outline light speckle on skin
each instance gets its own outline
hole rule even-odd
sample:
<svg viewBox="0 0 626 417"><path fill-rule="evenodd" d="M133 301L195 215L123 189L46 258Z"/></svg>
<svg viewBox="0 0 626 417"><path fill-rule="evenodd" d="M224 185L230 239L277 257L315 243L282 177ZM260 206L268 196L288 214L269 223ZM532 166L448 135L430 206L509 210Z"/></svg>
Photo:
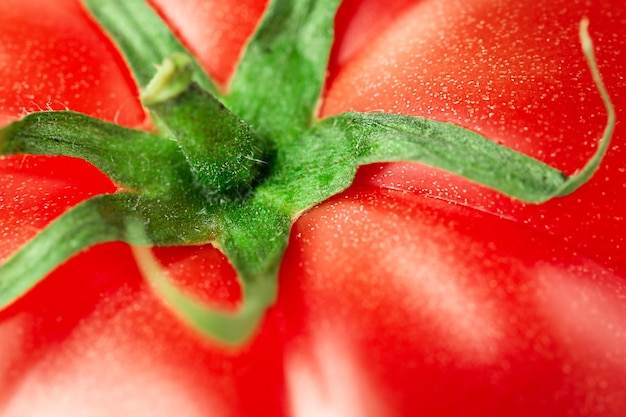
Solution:
<svg viewBox="0 0 626 417"><path fill-rule="evenodd" d="M78 4L71 2L52 3L35 0L23 3L18 0L3 0L0 4L0 23L3 28L0 38L0 75L5 81L0 88L0 125L35 111L70 109L87 113L108 120L118 120L121 124L135 126L143 122L145 115L136 98L136 88L121 60L100 33L95 32L91 27L85 27L85 21L80 18L82 11L77 11ZM111 93L119 95L121 102L112 106L104 106L93 97L105 97ZM123 114L117 115L115 106L126 105ZM134 100L134 106L129 106L127 100Z"/></svg>

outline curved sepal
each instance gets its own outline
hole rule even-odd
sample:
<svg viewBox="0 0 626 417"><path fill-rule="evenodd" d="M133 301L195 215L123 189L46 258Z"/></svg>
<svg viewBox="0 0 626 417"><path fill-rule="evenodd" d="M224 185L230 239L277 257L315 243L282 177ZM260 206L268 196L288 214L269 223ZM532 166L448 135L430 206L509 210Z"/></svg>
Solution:
<svg viewBox="0 0 626 417"><path fill-rule="evenodd" d="M255 34L249 42L224 99L229 107L252 126L259 134L279 145L295 139L298 131L307 127L312 123L326 76L327 65L334 34L334 17L341 0L272 0L269 5L266 13Z"/></svg>
<svg viewBox="0 0 626 417"><path fill-rule="evenodd" d="M97 196L80 204L67 212L42 231L0 266L0 309L4 308L24 294L58 266L79 252L98 243L114 241L122 241L146 244L145 235L130 234L125 223L133 214L135 195L121 193Z"/></svg>
<svg viewBox="0 0 626 417"><path fill-rule="evenodd" d="M222 311L218 308L196 299L173 283L163 270L149 248L144 246L133 246L132 250L140 270L157 295L185 322L205 337L230 345L238 345L248 340L257 328L266 310L273 302L275 298L277 277L273 276L260 277L254 282L258 285L248 285L243 287L243 302L237 311L231 312Z"/></svg>
<svg viewBox="0 0 626 417"><path fill-rule="evenodd" d="M126 128L79 113L68 111L40 112L32 113L0 130L0 154L29 154L73 156L90 162L121 186L148 194L160 194L171 193L173 188L192 187L193 181L188 173L189 167L176 143L160 135L143 131ZM182 179L189 184L181 184Z"/></svg>
<svg viewBox="0 0 626 417"><path fill-rule="evenodd" d="M607 111L607 121L600 144L593 156L588 162L580 171L569 177L555 193L556 196L563 196L573 192L591 178L598 168L608 150L615 127L616 121L616 113L609 94L605 86L601 75L596 63L595 50L592 40L588 32L589 21L586 17L580 21L579 34L582 50L586 58L594 82Z"/></svg>
<svg viewBox="0 0 626 417"><path fill-rule="evenodd" d="M227 344L239 344L249 339L258 326L266 310L275 300L277 292L279 266L288 242L291 218L261 198L253 198L228 209L223 218L223 230L216 239L216 244L228 258L237 272L242 291L242 303L235 312L225 312L197 300L175 285L163 271L149 248L142 246L134 246L133 251L140 269L157 294L188 324L205 336ZM144 226L136 222L131 224L133 235L145 234Z"/></svg>

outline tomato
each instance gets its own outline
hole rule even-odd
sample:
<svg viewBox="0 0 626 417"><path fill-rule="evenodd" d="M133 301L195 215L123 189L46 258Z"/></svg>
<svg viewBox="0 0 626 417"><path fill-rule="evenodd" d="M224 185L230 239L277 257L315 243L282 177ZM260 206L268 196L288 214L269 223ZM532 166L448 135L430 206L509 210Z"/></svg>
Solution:
<svg viewBox="0 0 626 417"><path fill-rule="evenodd" d="M125 243L99 245L69 260L24 297L0 313L0 414L10 416L65 415L378 415L622 415L626 408L626 287L623 243L623 124L617 126L614 145L597 175L574 195L538 206L523 204L440 171L416 164L378 164L362 168L352 188L306 212L295 224L281 269L279 298L252 340L235 349L198 336L167 309L145 284ZM619 2L521 2L405 0L345 1L336 20L338 39L331 58L321 117L347 110L401 112L455 122L568 171L581 167L594 148L606 117L579 53L576 26L582 15L589 15L601 67L619 115L624 114L624 61L626 42L619 35L626 19L626 8ZM3 124L33 110L70 108L128 126L147 125L134 82L112 44L75 0L4 0L0 5L2 71L0 117ZM2 233L0 259L4 259L66 209L95 194L114 192L118 187L88 163L65 157L8 156L0 158L0 229ZM153 1L222 87L226 89L240 51L266 6L264 1ZM208 302L235 309L241 295L232 266L209 244L201 247L163 248L153 251L172 278Z"/></svg>

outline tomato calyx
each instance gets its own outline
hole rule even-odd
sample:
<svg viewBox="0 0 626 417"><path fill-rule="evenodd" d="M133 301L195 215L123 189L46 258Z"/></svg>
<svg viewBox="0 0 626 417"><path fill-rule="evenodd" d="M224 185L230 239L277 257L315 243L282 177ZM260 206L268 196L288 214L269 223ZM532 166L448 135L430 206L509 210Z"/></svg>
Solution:
<svg viewBox="0 0 626 417"><path fill-rule="evenodd" d="M609 121L596 156L578 174L570 176L458 126L415 117L378 113L346 113L316 121L315 110L321 93L332 39L333 19L339 0L314 1L278 0L271 2L265 16L249 44L227 92L222 95L157 14L141 0L86 1L89 10L118 45L142 90L141 99L155 123L156 133L130 129L71 112L36 112L0 130L0 152L75 156L91 162L121 186L121 192L95 197L72 209L50 225L0 267L0 308L20 297L59 264L88 246L107 241L122 241L132 244L140 267L153 287L183 318L201 332L229 343L239 343L248 338L275 297L278 271L293 222L303 211L349 187L360 165L386 161L416 161L445 169L523 200L539 203L575 190L592 175L606 152L614 123L614 112L596 68L591 43L582 42L596 83L607 106ZM243 304L237 312L222 313L197 302L165 278L146 247L210 243L220 248L235 267L242 285ZM146 74L156 65L161 65L156 76ZM580 39L589 39L583 21Z"/></svg>

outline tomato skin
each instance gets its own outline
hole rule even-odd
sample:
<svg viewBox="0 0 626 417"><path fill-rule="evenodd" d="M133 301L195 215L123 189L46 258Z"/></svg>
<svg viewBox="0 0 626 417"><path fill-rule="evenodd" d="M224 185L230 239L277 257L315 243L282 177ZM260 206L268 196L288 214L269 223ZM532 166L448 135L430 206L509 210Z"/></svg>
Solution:
<svg viewBox="0 0 626 417"><path fill-rule="evenodd" d="M480 188L472 188L437 171L417 165L388 164L365 167L351 190L311 210L296 223L281 273L280 297L252 342L233 351L200 338L184 326L146 287L125 244L101 245L69 261L25 297L0 314L0 412L3 416L74 415L272 415L408 415L624 415L626 391L624 273L608 271L598 264L621 265L611 260L619 251L599 253L620 242L610 216L620 216L619 189L600 187L597 179L584 188L595 204L577 203L580 193L559 202L554 209L526 206ZM0 188L0 230L17 231L3 242L1 257L6 257L37 230L69 207L94 194L115 191L115 186L92 167L74 160L17 156L0 159L0 179L11 184ZM379 31L412 10L412 2L398 1L381 9L375 2L347 3L338 24L346 50L335 49L324 113L335 105L358 106L360 97L340 94L346 74L363 66L378 43ZM232 269L218 252L207 246L199 248L165 248L156 252L171 276L222 305L230 306L239 299ZM71 89L59 89L64 105L128 125L144 124L132 82L118 57L100 53L86 57L97 67L107 66L111 79L100 87L121 92L103 108L91 104L101 91L87 89L73 102ZM19 2L54 17L63 12L64 18L34 34L45 40L57 32L73 36L69 46L96 39L89 47L109 49L110 45L71 0L40 3L32 0ZM205 54L203 63L222 84L227 82L240 43L250 32L245 24L220 51ZM170 19L189 43L198 42L193 34L207 17L181 2ZM602 126L602 107L585 78L585 97L595 103L588 112L598 133ZM381 24L360 33L358 16L365 12L383 17ZM599 177L621 178L614 168L623 158L613 153ZM615 78L608 83L619 110L624 108L616 86L622 85ZM584 64L573 46L576 74L586 78ZM180 3L154 0L166 16ZM561 240L567 239L600 264L586 259ZM37 208L21 215L25 195ZM48 91L37 90L36 103L46 103ZM7 121L21 113L2 106ZM615 205L616 211L603 214L602 201ZM260 14L260 2L240 3ZM576 168L585 156L579 158L560 162ZM593 208L600 218L596 223L585 220ZM436 177L442 189L420 183ZM611 41L618 58L623 48L619 41ZM34 28L47 19L35 18L27 26ZM514 141L527 136L520 134L506 144L519 147ZM469 208L436 200L456 200ZM43 69L38 61L27 74ZM571 231L581 222L581 237ZM541 136L546 125L532 127ZM556 147L564 134L547 145ZM506 114L507 121L515 120L516 114ZM531 223L534 231L517 223ZM620 68L616 57L611 68Z"/></svg>
<svg viewBox="0 0 626 417"><path fill-rule="evenodd" d="M422 196L355 188L326 202L305 215L295 226L283 269L278 309L288 336L285 351L286 372L295 414L310 406L309 415L380 416L422 415L427 416L620 415L626 407L626 342L626 306L622 300L626 288L623 278L571 252L561 244L518 224L460 206Z"/></svg>
<svg viewBox="0 0 626 417"><path fill-rule="evenodd" d="M626 9L621 1L514 1L492 2L479 0L461 1L421 0L407 7L402 0L390 2L403 7L401 16L371 41L355 40L360 45L338 48L351 50L348 58L340 59L342 52L336 52L321 116L326 116L345 111L387 111L421 116L454 123L479 132L491 139L539 159L569 174L582 167L595 150L606 121L606 112L594 87L579 46L578 25L583 16L588 16L599 67L616 108L618 122L611 148L596 175L573 195L540 205L525 205L462 179L416 164L385 164L364 168L356 182L431 195L491 212L548 231L594 259L622 272L626 271L625 237L620 226L626 218L626 172L623 168L625 132L623 120L626 115L626 84L622 76L626 71L626 44L618 35L626 25ZM366 25L356 16L347 32L369 31ZM365 0L360 8L372 8Z"/></svg>
<svg viewBox="0 0 626 417"><path fill-rule="evenodd" d="M254 30L259 19L268 4L266 0L244 0L236 2L228 2L217 0L207 0L203 1L191 0L151 0L152 4L161 12L175 30L179 32L182 39L188 45L207 71L220 86L225 87L234 71L242 49ZM189 22L201 22L198 24L189 24Z"/></svg>
<svg viewBox="0 0 626 417"><path fill-rule="evenodd" d="M33 111L70 109L82 112L127 126L141 125L146 117L138 100L137 88L125 67L124 62L104 35L87 17L76 0L57 0L53 1L37 0L22 1L16 0L3 0L0 5L0 24L2 28L0 35L0 75L3 81L0 85L0 125Z"/></svg>

